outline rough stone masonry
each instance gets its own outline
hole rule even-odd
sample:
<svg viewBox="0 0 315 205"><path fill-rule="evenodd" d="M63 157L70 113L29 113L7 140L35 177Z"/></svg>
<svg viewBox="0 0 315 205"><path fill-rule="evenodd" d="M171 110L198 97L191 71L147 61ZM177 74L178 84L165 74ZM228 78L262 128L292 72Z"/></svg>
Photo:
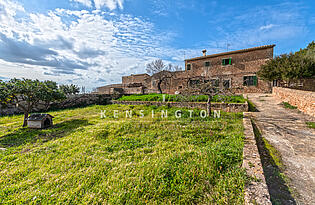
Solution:
<svg viewBox="0 0 315 205"><path fill-rule="evenodd" d="M263 81L256 75L262 65L268 60L273 58L273 49L275 45L266 45L263 46L215 54L207 55L205 49L203 52L203 56L185 60L185 70L172 72L172 77L164 81L161 86L163 93L172 94L179 93L191 85L200 82L200 78L206 78L212 80L223 79L224 86L231 89L236 93L264 93L271 92L271 83ZM111 94L115 92L122 94L138 94L157 93L159 92L157 88L158 77L157 73L151 76L147 74L136 74L138 75L122 76L122 84L117 84L109 85L97 88L96 93L102 93Z"/></svg>

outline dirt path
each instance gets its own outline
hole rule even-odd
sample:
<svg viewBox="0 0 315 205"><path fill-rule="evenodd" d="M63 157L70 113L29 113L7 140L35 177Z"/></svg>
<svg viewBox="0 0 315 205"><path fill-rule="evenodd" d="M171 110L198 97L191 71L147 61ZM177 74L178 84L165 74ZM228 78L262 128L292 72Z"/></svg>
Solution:
<svg viewBox="0 0 315 205"><path fill-rule="evenodd" d="M248 94L248 98L256 105L259 112L254 112L253 115L258 126L262 132L262 137L266 139L280 154L284 165L283 172L290 180L289 188L292 198L286 196L281 198L288 198L285 204L315 204L315 129L308 128L305 122L311 121L315 121L314 118L299 112L298 110L292 110L284 108L279 100L270 95L262 94ZM281 194L281 190L277 190L276 186L272 186L272 179L268 186L270 194ZM267 173L269 165L266 167ZM266 175L266 182L268 179Z"/></svg>

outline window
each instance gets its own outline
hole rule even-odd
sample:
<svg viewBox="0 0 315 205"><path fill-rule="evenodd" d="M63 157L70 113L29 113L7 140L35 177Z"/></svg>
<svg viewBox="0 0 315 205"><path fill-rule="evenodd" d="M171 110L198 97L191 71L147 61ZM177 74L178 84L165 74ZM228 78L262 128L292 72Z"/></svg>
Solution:
<svg viewBox="0 0 315 205"><path fill-rule="evenodd" d="M230 58L225 58L227 59L222 59L222 65L224 66L228 65L232 65L232 59Z"/></svg>
<svg viewBox="0 0 315 205"><path fill-rule="evenodd" d="M277 80L273 80L273 87L277 87L278 85L278 81Z"/></svg>
<svg viewBox="0 0 315 205"><path fill-rule="evenodd" d="M243 79L243 85L246 86L257 86L257 80L258 82L257 77L258 76L244 76Z"/></svg>
<svg viewBox="0 0 315 205"><path fill-rule="evenodd" d="M200 80L198 79L196 80L189 80L189 85L191 86L195 86L200 84Z"/></svg>
<svg viewBox="0 0 315 205"><path fill-rule="evenodd" d="M178 89L182 89L182 86L179 86Z"/></svg>
<svg viewBox="0 0 315 205"><path fill-rule="evenodd" d="M191 64L187 64L186 68L187 70L191 70Z"/></svg>
<svg viewBox="0 0 315 205"><path fill-rule="evenodd" d="M230 80L224 80L223 83L224 88L226 89L230 88Z"/></svg>
<svg viewBox="0 0 315 205"><path fill-rule="evenodd" d="M219 87L219 79L211 79L210 81L212 86Z"/></svg>
<svg viewBox="0 0 315 205"><path fill-rule="evenodd" d="M210 66L210 62L208 61L209 62L205 62L205 67L209 67Z"/></svg>

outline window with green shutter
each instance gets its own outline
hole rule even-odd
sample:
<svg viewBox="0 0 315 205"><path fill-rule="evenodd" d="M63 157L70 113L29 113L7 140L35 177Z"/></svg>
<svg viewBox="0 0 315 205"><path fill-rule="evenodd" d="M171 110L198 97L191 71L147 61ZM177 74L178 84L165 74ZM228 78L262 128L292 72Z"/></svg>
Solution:
<svg viewBox="0 0 315 205"><path fill-rule="evenodd" d="M246 86L257 86L257 80L258 82L257 76L244 76L243 79L243 85Z"/></svg>
<svg viewBox="0 0 315 205"><path fill-rule="evenodd" d="M226 59L222 59L222 65L224 66L228 65L232 65L232 59L230 58L224 58Z"/></svg>
<svg viewBox="0 0 315 205"><path fill-rule="evenodd" d="M253 76L253 85L256 86L257 86L257 76Z"/></svg>
<svg viewBox="0 0 315 205"><path fill-rule="evenodd" d="M205 62L205 67L209 67L210 66L210 62L208 61L209 62Z"/></svg>

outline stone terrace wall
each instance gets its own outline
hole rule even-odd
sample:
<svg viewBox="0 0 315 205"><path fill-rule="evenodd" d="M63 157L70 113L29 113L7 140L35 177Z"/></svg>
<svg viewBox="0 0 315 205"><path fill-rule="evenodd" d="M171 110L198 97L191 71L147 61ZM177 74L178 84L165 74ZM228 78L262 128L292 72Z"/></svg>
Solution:
<svg viewBox="0 0 315 205"><path fill-rule="evenodd" d="M102 94L79 94L81 95L76 95L70 96L65 100L61 102L52 103L50 107L50 109L60 109L71 108L80 107L97 104L102 105L109 104L112 97L110 95ZM0 105L0 116L7 115L20 114L23 112L14 106L10 105L6 107L4 107ZM44 107L43 105L38 105L37 108L33 109L32 112L45 112Z"/></svg>
<svg viewBox="0 0 315 205"><path fill-rule="evenodd" d="M79 95L76 95L70 96L65 100L64 101L51 104L51 109L64 109L69 108L82 107L90 105L96 105L94 104L100 105L104 105L109 104L112 97L110 96L112 95L102 94L83 94Z"/></svg>
<svg viewBox="0 0 315 205"><path fill-rule="evenodd" d="M21 114L22 112L16 107L12 105L4 106L0 105L0 116L9 115L17 114Z"/></svg>
<svg viewBox="0 0 315 205"><path fill-rule="evenodd" d="M206 110L206 102L165 102L145 101L120 101L112 100L113 105L114 104L133 105L144 105L151 106L149 105L164 106L177 107L182 108L180 107L187 108L197 108ZM211 105L211 109L214 110L221 110L227 112L247 112L248 110L248 105L246 101L244 104L238 103L212 103Z"/></svg>
<svg viewBox="0 0 315 205"><path fill-rule="evenodd" d="M305 113L314 117L315 117L315 92L298 90L294 89L278 87L273 87L273 95L283 101L287 102L292 105L298 107L299 110Z"/></svg>

